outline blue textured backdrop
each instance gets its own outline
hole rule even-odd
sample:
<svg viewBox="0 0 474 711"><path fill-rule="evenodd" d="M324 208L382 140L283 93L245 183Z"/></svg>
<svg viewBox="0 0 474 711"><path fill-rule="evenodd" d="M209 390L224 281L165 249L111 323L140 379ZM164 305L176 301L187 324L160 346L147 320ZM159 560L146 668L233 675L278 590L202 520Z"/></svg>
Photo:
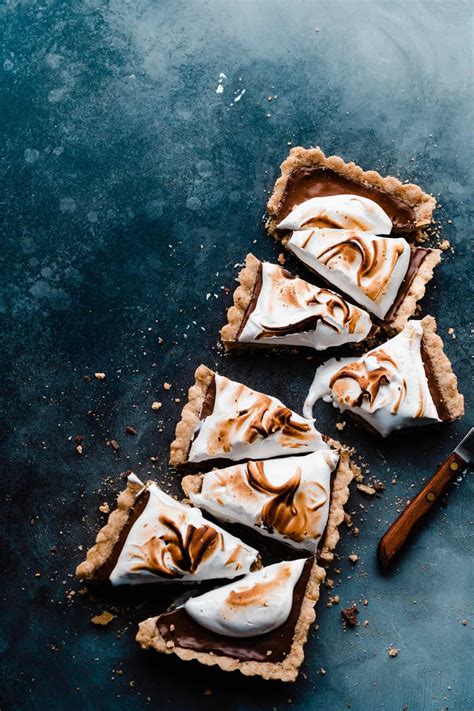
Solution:
<svg viewBox="0 0 474 711"><path fill-rule="evenodd" d="M194 368L201 362L277 396L300 410L318 358L223 357L216 339L229 298L222 289L233 284L234 268L251 248L259 257L274 259L280 250L265 234L261 222L267 195L290 144L317 145L364 165L417 182L438 197L442 235L452 243L423 303L423 312L435 315L464 392L468 394L470 361L468 349L471 269L468 247L472 228L469 218L472 182L471 3L460 1L397 2L241 0L76 0L10 1L2 4L2 161L0 314L2 329L3 458L2 575L2 709L262 709L332 710L473 710L472 476L458 485L389 577L380 576L375 561L376 543L400 507L467 429L470 418L442 429L400 435L384 443L348 424L343 439L356 447L373 474L388 484L382 499L371 501L353 492L350 505L360 538L345 534L339 548L341 575L332 572L342 604L327 610L325 589L299 681L291 686L248 679L141 652L133 641L137 621L165 609L173 594L157 586L144 595L89 598L71 576L104 516L97 509L121 488L120 472L132 467L142 477L153 475L178 493L177 477L167 470L168 445ZM340 607L356 600L369 626L343 631L340 621ZM335 436L336 411L323 403L316 412L320 429ZM118 615L106 630L91 626L90 617L106 608ZM104 370L107 381L85 384L82 375ZM70 436L84 435L84 455L78 456ZM122 444L116 455L104 442L112 436ZM157 416L149 408L153 399L164 402ZM346 561L351 551L361 556L355 568ZM125 425L136 426L138 437L124 435ZM390 644L400 649L397 659L387 656Z"/></svg>

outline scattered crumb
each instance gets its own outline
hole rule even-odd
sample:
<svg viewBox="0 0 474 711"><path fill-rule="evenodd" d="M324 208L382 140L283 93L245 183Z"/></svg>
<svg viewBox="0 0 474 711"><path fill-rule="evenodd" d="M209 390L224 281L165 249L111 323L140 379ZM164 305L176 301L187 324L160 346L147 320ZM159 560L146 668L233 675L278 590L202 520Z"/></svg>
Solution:
<svg viewBox="0 0 474 711"><path fill-rule="evenodd" d="M467 619L463 619L462 622L463 625L466 626L467 626L468 622Z"/></svg>
<svg viewBox="0 0 474 711"><path fill-rule="evenodd" d="M356 554L350 554L348 557L349 561L351 561L351 563L356 563L359 559L358 555Z"/></svg>
<svg viewBox="0 0 474 711"><path fill-rule="evenodd" d="M365 621L364 619L363 626L366 627L367 627L369 623L367 619Z"/></svg>
<svg viewBox="0 0 474 711"><path fill-rule="evenodd" d="M76 452L80 455L82 455L83 451L83 446L79 444L79 445L76 446Z"/></svg>
<svg viewBox="0 0 474 711"><path fill-rule="evenodd" d="M152 410L155 411L159 410L162 406L162 403L157 401L153 401L151 407Z"/></svg>
<svg viewBox="0 0 474 711"><path fill-rule="evenodd" d="M286 260L284 253L280 253L278 256L278 261L280 265L281 265L285 264Z"/></svg>
<svg viewBox="0 0 474 711"><path fill-rule="evenodd" d="M352 531L353 536L355 537L359 537L360 533L360 529L358 527L354 527Z"/></svg>
<svg viewBox="0 0 474 711"><path fill-rule="evenodd" d="M106 374L102 372L97 372L94 374L96 379L102 381L106 379Z"/></svg>
<svg viewBox="0 0 474 711"><path fill-rule="evenodd" d="M137 430L132 426L128 426L124 429L127 434L134 435L136 436L137 434Z"/></svg>
<svg viewBox="0 0 474 711"><path fill-rule="evenodd" d="M388 653L390 657L396 657L398 654L399 650L393 647L391 647L388 649Z"/></svg>
<svg viewBox="0 0 474 711"><path fill-rule="evenodd" d="M326 670L325 669L321 667L319 671L319 672L321 675L325 675L326 674Z"/></svg>
<svg viewBox="0 0 474 711"><path fill-rule="evenodd" d="M113 440L108 440L106 443L107 446L111 446L114 451L116 451L120 449L120 445L118 443L115 439L111 439Z"/></svg>
<svg viewBox="0 0 474 711"><path fill-rule="evenodd" d="M337 423L336 424L336 428L341 431L345 428L346 424L346 422L339 422Z"/></svg>
<svg viewBox="0 0 474 711"><path fill-rule="evenodd" d="M91 622L96 625L103 626L107 626L116 616L107 611L103 611L100 615L97 615L91 618Z"/></svg>
<svg viewBox="0 0 474 711"><path fill-rule="evenodd" d="M163 388L166 390L170 390L171 388L172 387L170 383L166 382L163 384Z"/></svg>
<svg viewBox="0 0 474 711"><path fill-rule="evenodd" d="M442 251L446 251L450 248L450 244L449 240L445 239L439 245L439 247Z"/></svg>
<svg viewBox="0 0 474 711"><path fill-rule="evenodd" d="M106 502L103 503L103 504L99 506L99 510L100 512L108 514L110 511L110 507L108 503Z"/></svg>
<svg viewBox="0 0 474 711"><path fill-rule="evenodd" d="M354 604L350 606L341 610L341 614L343 622L347 625L345 626L354 627L357 625L357 617L358 611L357 606Z"/></svg>
<svg viewBox="0 0 474 711"><path fill-rule="evenodd" d="M363 605L366 606L368 605L368 598L367 600L366 598L362 600Z"/></svg>
<svg viewBox="0 0 474 711"><path fill-rule="evenodd" d="M376 494L376 490L374 487L363 484L357 484L357 489L363 493L368 496L372 496Z"/></svg>
<svg viewBox="0 0 474 711"><path fill-rule="evenodd" d="M344 512L344 522L347 527L350 528L353 526L352 519L352 517L346 512Z"/></svg>

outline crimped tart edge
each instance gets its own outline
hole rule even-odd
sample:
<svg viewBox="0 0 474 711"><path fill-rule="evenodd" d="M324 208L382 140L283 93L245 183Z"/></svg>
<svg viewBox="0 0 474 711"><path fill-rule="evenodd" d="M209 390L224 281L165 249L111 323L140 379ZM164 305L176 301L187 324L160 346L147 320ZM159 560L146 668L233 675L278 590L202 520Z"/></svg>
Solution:
<svg viewBox="0 0 474 711"><path fill-rule="evenodd" d="M423 331L422 342L424 350L429 359L438 390L450 415L447 421L457 420L464 415L464 398L458 389L457 378L453 371L451 363L444 351L443 339L435 332L437 328L435 319L429 315L422 318Z"/></svg>
<svg viewBox="0 0 474 711"><path fill-rule="evenodd" d="M208 388L216 374L205 365L200 365L195 372L195 383L188 389L188 401L184 406L181 413L181 418L176 427L175 434L175 438L170 447L170 463L175 466L184 465L187 461L192 435L196 425L198 423L200 414Z"/></svg>

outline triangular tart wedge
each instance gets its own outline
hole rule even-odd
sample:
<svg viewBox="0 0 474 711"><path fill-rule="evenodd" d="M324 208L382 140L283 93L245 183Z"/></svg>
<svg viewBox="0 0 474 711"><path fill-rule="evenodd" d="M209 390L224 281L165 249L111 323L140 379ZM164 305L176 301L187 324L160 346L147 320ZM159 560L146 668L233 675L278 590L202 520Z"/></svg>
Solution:
<svg viewBox="0 0 474 711"><path fill-rule="evenodd" d="M444 352L443 342L436 332L436 322L430 315L420 321L409 321L398 335L358 358L331 359L317 369L304 406L304 412L307 417L311 416L314 403L320 399L330 402L342 412L346 411L384 437L399 429L459 419L464 413L464 398L458 391L457 380L449 360Z"/></svg>
<svg viewBox="0 0 474 711"><path fill-rule="evenodd" d="M247 573L260 565L258 551L204 518L199 509L180 503L165 493L153 482L143 483L133 474L128 477L127 489L119 495L116 508L110 515L107 523L98 533L95 545L88 551L86 559L76 569L77 577L96 583L106 583L114 586L126 584L132 585L165 582L198 582L202 580L233 578Z"/></svg>
<svg viewBox="0 0 474 711"><path fill-rule="evenodd" d="M390 219L393 231L414 232L430 224L436 203L434 197L426 193L418 185L402 183L393 176L382 177L377 171L366 171L352 162L346 163L340 156L326 156L319 147L307 149L295 146L281 166L281 175L276 182L267 206L268 220L267 224L269 231L277 237L284 234L283 230L278 230L278 226L296 206L311 199L339 195L354 195L370 200L383 209Z"/></svg>
<svg viewBox="0 0 474 711"><path fill-rule="evenodd" d="M338 527L344 517L344 507L349 495L349 484L358 468L350 461L348 452L333 441L334 449L317 451L306 455L247 462L204 473L187 475L182 481L182 488L193 504L223 521L245 525L295 548L308 551L313 555L319 554L326 561L331 559L339 536Z"/></svg>
<svg viewBox="0 0 474 711"><path fill-rule="evenodd" d="M325 577L325 571L311 558L293 561L284 561L261 569L227 585L190 599L174 610L141 622L136 638L141 647L167 654L174 654L184 661L195 660L205 665L219 667L225 671L239 671L245 675L290 682L296 679L304 657L304 647L310 626L315 618L314 608L319 596L320 586Z"/></svg>
<svg viewBox="0 0 474 711"><path fill-rule="evenodd" d="M286 248L322 280L350 301L359 304L390 330L400 331L408 319L414 315L418 301L424 296L427 283L432 279L434 269L441 260L441 250L411 245L402 237L382 236L356 229L332 229L311 228L293 231L283 239Z"/></svg>
<svg viewBox="0 0 474 711"><path fill-rule="evenodd" d="M308 347L319 351L349 343L362 341L371 333L373 326L369 313L353 305L331 290L315 286L293 275L278 265L260 261L253 254L248 254L244 267L238 275L239 286L234 293L234 304L228 311L228 323L221 329L221 339L227 349L255 347Z"/></svg>
<svg viewBox="0 0 474 711"><path fill-rule="evenodd" d="M279 399L254 390L243 384L231 380L202 365L195 371L195 383L189 390L187 403L182 410L181 419L176 428L176 435L170 449L170 460L172 465L196 465L204 461L210 465L226 461L242 461L246 459L261 459L305 453L329 447L316 429L312 419L305 419L287 407Z"/></svg>

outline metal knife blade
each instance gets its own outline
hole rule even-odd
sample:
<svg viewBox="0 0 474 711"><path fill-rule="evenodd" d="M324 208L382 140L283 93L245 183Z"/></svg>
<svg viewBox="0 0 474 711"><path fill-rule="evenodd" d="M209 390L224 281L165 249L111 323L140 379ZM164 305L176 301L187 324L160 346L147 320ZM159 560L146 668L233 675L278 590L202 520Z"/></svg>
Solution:
<svg viewBox="0 0 474 711"><path fill-rule="evenodd" d="M474 426L467 434L454 450L455 453L468 464L472 464L474 461Z"/></svg>

